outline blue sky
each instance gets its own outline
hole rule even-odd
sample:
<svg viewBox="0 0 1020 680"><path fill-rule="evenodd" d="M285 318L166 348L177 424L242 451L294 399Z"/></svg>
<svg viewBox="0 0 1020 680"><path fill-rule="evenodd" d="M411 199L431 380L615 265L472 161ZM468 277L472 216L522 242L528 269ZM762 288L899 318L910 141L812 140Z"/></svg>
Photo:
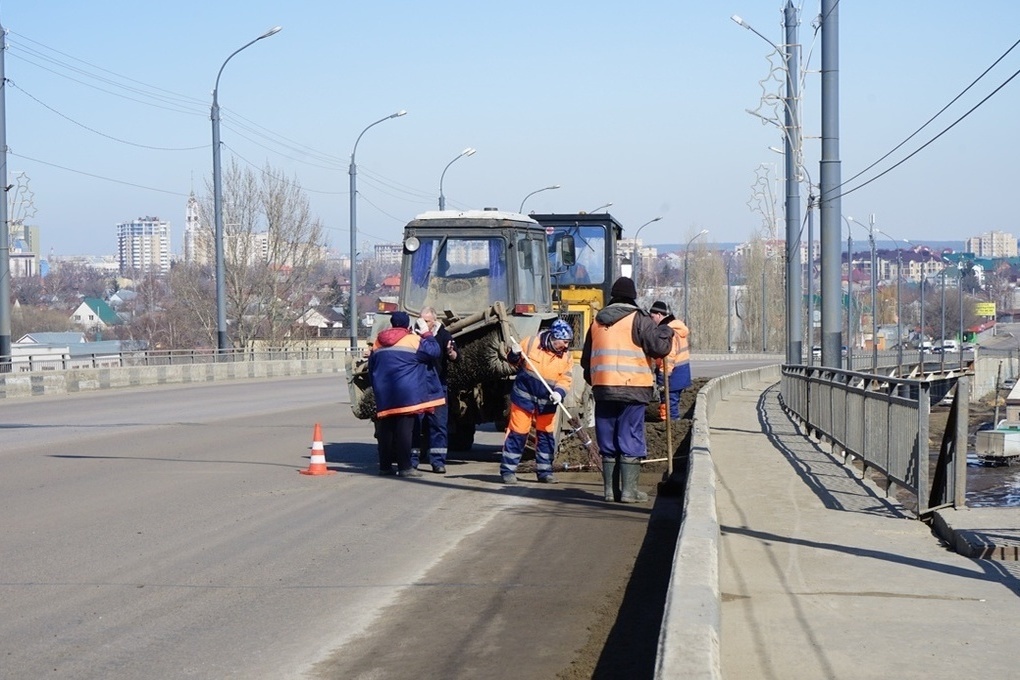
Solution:
<svg viewBox="0 0 1020 680"><path fill-rule="evenodd" d="M780 131L745 112L757 107L771 46L729 19L736 13L776 44L782 43L780 0L604 2L600 0L497 3L439 0L430 3L236 0L151 3L121 0L0 0L0 21L9 32L6 58L8 167L11 185L27 180L45 251L59 255L115 252L115 224L145 215L171 221L174 251L180 251L187 194L203 194L212 171L209 107L217 70L231 52L276 24L284 30L234 56L220 78L223 161L277 167L302 183L336 250L349 250L348 162L355 139L368 124L402 108L409 114L371 128L357 147L359 244L397 241L404 222L437 205L441 172L465 146L479 150L449 167L443 186L448 208L517 208L527 193L557 183L562 188L532 195L524 209L545 212L589 211L603 204L631 231L660 215L641 235L648 243L682 242L706 228L709 242L743 242L762 226L762 215L748 207L759 166L782 172ZM1020 3L1004 0L961 3L944 0L844 0L839 4L842 177L847 180L895 147L968 86L1019 39ZM899 239L956 240L991 229L1020 233L1015 205L1020 143L1018 77L916 157L842 199L842 211ZM800 39L803 46L805 165L816 182L819 156L820 43L811 23L820 10L819 1L803 0ZM1019 47L933 124L854 184L876 175L942 131L1020 69Z"/></svg>

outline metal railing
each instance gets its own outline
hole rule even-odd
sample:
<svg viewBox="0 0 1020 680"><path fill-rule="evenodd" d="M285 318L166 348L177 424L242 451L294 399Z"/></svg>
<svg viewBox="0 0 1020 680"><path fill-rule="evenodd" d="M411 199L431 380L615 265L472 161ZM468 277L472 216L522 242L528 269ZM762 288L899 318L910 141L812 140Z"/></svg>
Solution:
<svg viewBox="0 0 1020 680"><path fill-rule="evenodd" d="M825 367L787 365L782 368L781 390L784 406L805 424L808 429L827 439L848 458L861 460L865 474L870 467L878 470L886 479L886 492L893 483L917 497L917 516L924 516L941 506L963 504L961 489L965 489L965 467L958 465L966 456L966 428L963 428L963 442L959 441L959 427L947 435L955 438L952 446L943 445L942 452L932 470L929 434L932 383L925 381L892 378ZM956 380L957 392L953 408L962 408L965 423L968 378L962 377ZM941 488L933 489L931 479L936 480Z"/></svg>
<svg viewBox="0 0 1020 680"><path fill-rule="evenodd" d="M350 347L326 346L295 346L253 349L152 350L74 354L42 348L37 352L4 357L0 355L0 372L11 373L24 373L101 368L163 366L260 361L330 359L342 361L352 351Z"/></svg>

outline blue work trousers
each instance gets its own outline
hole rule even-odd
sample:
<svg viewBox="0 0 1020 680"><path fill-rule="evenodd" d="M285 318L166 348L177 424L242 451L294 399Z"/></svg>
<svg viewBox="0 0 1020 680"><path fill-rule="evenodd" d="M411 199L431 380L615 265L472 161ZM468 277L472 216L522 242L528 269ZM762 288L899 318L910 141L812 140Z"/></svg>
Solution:
<svg viewBox="0 0 1020 680"><path fill-rule="evenodd" d="M613 458L620 456L643 458L647 456L644 422L646 408L646 404L614 401L595 401L595 430L597 443L602 456Z"/></svg>

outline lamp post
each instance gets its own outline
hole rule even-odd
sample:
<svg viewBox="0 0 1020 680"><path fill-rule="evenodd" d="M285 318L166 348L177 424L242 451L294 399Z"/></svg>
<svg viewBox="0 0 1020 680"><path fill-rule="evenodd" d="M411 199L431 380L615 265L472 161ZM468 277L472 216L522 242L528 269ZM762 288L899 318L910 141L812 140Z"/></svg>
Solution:
<svg viewBox="0 0 1020 680"><path fill-rule="evenodd" d="M593 214L598 212L599 211L612 206L614 204L611 202L609 202L596 208L596 209L588 211L587 212L586 214Z"/></svg>
<svg viewBox="0 0 1020 680"><path fill-rule="evenodd" d="M784 122L783 126L786 197L785 201L786 241L786 362L800 364L802 360L802 317L803 295L800 244L800 218L799 157L801 150L798 83L799 57L798 32L798 13L792 2L788 0L784 12L785 42L783 50L737 15L730 17L734 22L759 36L783 57L785 75L784 102Z"/></svg>
<svg viewBox="0 0 1020 680"><path fill-rule="evenodd" d="M357 257L356 184L357 169L356 164L356 150L362 136L371 128L387 120L403 116L408 112L401 110L372 123L362 130L357 138L352 151L349 169L350 233L350 283L349 324L351 329L350 344L352 350L356 350L358 343L357 331L358 327L357 306L357 274L356 263Z"/></svg>
<svg viewBox="0 0 1020 680"><path fill-rule="evenodd" d="M865 225L849 215L846 219L868 229L870 252L870 285L871 301L872 323L872 373L877 373L878 355L877 325L877 290L876 271L877 265L875 239L874 237L875 227L874 225L875 217L873 213L870 218L870 225Z"/></svg>
<svg viewBox="0 0 1020 680"><path fill-rule="evenodd" d="M639 235L644 228L650 224L661 220L663 216L658 216L644 223L637 229L633 238L633 244L632 259L637 265L637 269L634 278L636 286L640 294L641 287L640 284L640 278L643 274L643 262L640 253L638 243Z"/></svg>
<svg viewBox="0 0 1020 680"><path fill-rule="evenodd" d="M684 318L683 320L685 324L689 323L689 298L688 275L688 266L689 248L693 241L699 237L708 233L708 229L703 229L690 239L685 244L684 259ZM764 317L764 304L763 306L763 319Z"/></svg>
<svg viewBox="0 0 1020 680"><path fill-rule="evenodd" d="M962 373L963 367L963 358L964 330L965 326L964 321L964 300L962 260L957 262L958 274L959 321L959 339L958 343L959 365L959 369Z"/></svg>
<svg viewBox="0 0 1020 680"><path fill-rule="evenodd" d="M944 265L940 273L941 277L941 325L940 346L942 351L940 353L940 371L944 372L945 356L945 347L944 343L946 326L945 303L946 284L945 280L946 268Z"/></svg>
<svg viewBox="0 0 1020 680"><path fill-rule="evenodd" d="M897 352L897 375L901 374L903 359L901 329L902 325L901 318L901 291L902 269L902 247L898 244L901 242L909 244L910 241L903 239L895 239L880 229L875 230L890 240L897 244L897 264L896 295L896 322L897 328L896 332Z"/></svg>
<svg viewBox="0 0 1020 680"><path fill-rule="evenodd" d="M446 172L452 164L462 157L470 156L476 154L476 149L469 147L465 149L448 163L445 167L441 175L439 186L439 210L441 211L445 209L445 198L443 192L443 182Z"/></svg>
<svg viewBox="0 0 1020 680"><path fill-rule="evenodd" d="M217 325L217 348L221 353L228 348L227 328L226 323L224 242L222 204L222 188L220 138L220 110L218 102L218 86L221 75L228 62L237 54L258 41L276 34L283 28L276 26L231 53L222 64L217 74L212 95L211 116L212 128L214 227Z"/></svg>
<svg viewBox="0 0 1020 680"><path fill-rule="evenodd" d="M841 216L847 226L847 330L846 357L846 370L852 370L853 339L852 328L853 290L852 242L852 232L850 222L847 217Z"/></svg>
<svg viewBox="0 0 1020 680"><path fill-rule="evenodd" d="M11 372L13 365L13 356L11 322L10 249L8 219L8 199L4 190L4 196L0 198L0 372L5 373ZM6 88L0 87L0 165L3 169L2 177L5 183L7 178L6 106L5 95ZM5 65L4 54L6 50L6 32L0 25L0 84L5 82Z"/></svg>
<svg viewBox="0 0 1020 680"><path fill-rule="evenodd" d="M558 184L548 186L531 192L526 195L521 202L518 212L523 214L524 205L528 198L538 193L549 190L553 190L557 189L562 186Z"/></svg>
<svg viewBox="0 0 1020 680"><path fill-rule="evenodd" d="M726 304L727 310L727 329L726 344L728 353L733 353L731 325L731 288L731 276L732 254L726 257L726 272L727 294L727 300Z"/></svg>

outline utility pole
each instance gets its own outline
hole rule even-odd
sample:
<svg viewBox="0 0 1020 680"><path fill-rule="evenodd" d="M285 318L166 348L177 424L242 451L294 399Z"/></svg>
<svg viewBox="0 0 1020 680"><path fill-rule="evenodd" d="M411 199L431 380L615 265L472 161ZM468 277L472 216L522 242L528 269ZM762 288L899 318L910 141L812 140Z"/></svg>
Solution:
<svg viewBox="0 0 1020 680"><path fill-rule="evenodd" d="M10 236L9 229L7 171L6 115L5 94L6 90L5 67L4 61L6 49L6 31L0 24L0 185L3 189L0 199L0 373L10 372L12 368L11 307Z"/></svg>
<svg viewBox="0 0 1020 680"><path fill-rule="evenodd" d="M820 186L821 258L822 268L821 283L822 305L822 365L835 368L840 365L841 342L840 319L841 304L840 267L840 234L841 204L839 190L841 179L839 152L839 84L838 73L839 61L838 0L821 0L821 81L822 91L821 108L822 154L820 164Z"/></svg>
<svg viewBox="0 0 1020 680"><path fill-rule="evenodd" d="M785 117L785 148L786 198L785 212L786 222L787 334L786 362L790 364L799 364L803 363L802 344L802 318L803 296L801 260L799 167L800 147L800 130L798 88L798 51L797 12L792 2L788 0L784 13L785 19L785 56L786 64Z"/></svg>

